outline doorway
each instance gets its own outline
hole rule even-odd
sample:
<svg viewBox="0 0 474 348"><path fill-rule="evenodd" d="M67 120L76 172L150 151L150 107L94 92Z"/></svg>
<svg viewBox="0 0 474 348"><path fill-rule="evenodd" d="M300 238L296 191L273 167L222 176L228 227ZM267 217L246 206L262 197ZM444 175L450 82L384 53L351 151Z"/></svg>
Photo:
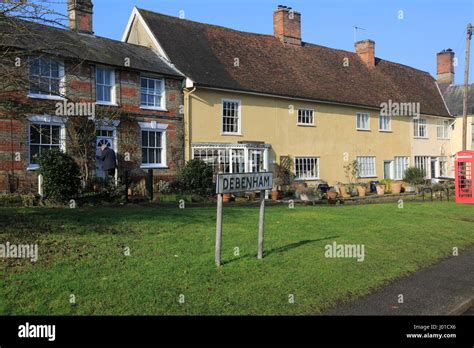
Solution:
<svg viewBox="0 0 474 348"><path fill-rule="evenodd" d="M392 173L393 161L391 160L387 160L385 161L384 162L384 179L392 179Z"/></svg>
<svg viewBox="0 0 474 348"><path fill-rule="evenodd" d="M101 136L97 136L96 139L96 156L101 156L102 153L101 146L105 144L106 145L110 148L115 150L113 144L113 137ZM96 157L96 176L101 178L105 178L106 174L103 168L103 161Z"/></svg>

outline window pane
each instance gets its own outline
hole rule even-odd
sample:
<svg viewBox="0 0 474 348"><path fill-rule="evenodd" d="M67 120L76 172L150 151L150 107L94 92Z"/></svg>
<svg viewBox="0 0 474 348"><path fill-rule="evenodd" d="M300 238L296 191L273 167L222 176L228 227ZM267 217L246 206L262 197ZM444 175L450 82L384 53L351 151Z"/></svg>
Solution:
<svg viewBox="0 0 474 348"><path fill-rule="evenodd" d="M103 93L104 91L103 98L102 100L107 102L111 102L111 88L109 87L104 87Z"/></svg>
<svg viewBox="0 0 474 348"><path fill-rule="evenodd" d="M149 135L149 146L151 147L155 147L156 145L156 132L150 132Z"/></svg>
<svg viewBox="0 0 474 348"><path fill-rule="evenodd" d="M149 156L148 157L149 163L155 163L155 149L149 149L148 152Z"/></svg>
<svg viewBox="0 0 474 348"><path fill-rule="evenodd" d="M60 126L52 126L52 144L60 144Z"/></svg>
<svg viewBox="0 0 474 348"><path fill-rule="evenodd" d="M104 99L104 95L103 88L102 86L98 86L97 89L97 100L99 101L103 101Z"/></svg>
<svg viewBox="0 0 474 348"><path fill-rule="evenodd" d="M148 164L148 155L147 151L149 150L142 148L142 163L144 164Z"/></svg>
<svg viewBox="0 0 474 348"><path fill-rule="evenodd" d="M148 132L146 131L142 131L142 146L148 146Z"/></svg>
<svg viewBox="0 0 474 348"><path fill-rule="evenodd" d="M158 149L156 151L156 162L154 163L161 164L162 160L161 162L161 154L162 150Z"/></svg>
<svg viewBox="0 0 474 348"><path fill-rule="evenodd" d="M51 130L50 126L45 125L41 125L40 127L41 139L41 144L50 144L51 142Z"/></svg>
<svg viewBox="0 0 474 348"><path fill-rule="evenodd" d="M39 75L39 59L37 58L31 58L29 61L30 75Z"/></svg>
<svg viewBox="0 0 474 348"><path fill-rule="evenodd" d="M51 77L59 78L60 75L59 70L59 65L57 61L51 61Z"/></svg>
<svg viewBox="0 0 474 348"><path fill-rule="evenodd" d="M111 84L112 79L112 75L113 71L109 70L104 70L105 82L105 84L110 86L112 83Z"/></svg>
<svg viewBox="0 0 474 348"><path fill-rule="evenodd" d="M33 164L37 164L37 158L39 155L39 145L31 145L30 148L30 163Z"/></svg>
<svg viewBox="0 0 474 348"><path fill-rule="evenodd" d="M30 125L30 143L35 144L39 144L40 142L40 134L39 125Z"/></svg>
<svg viewBox="0 0 474 348"><path fill-rule="evenodd" d="M104 73L102 68L97 68L96 79L97 79L97 83L99 84L103 84L104 82Z"/></svg>
<svg viewBox="0 0 474 348"><path fill-rule="evenodd" d="M46 76L50 77L51 76L50 71L50 64L49 60L48 60L44 58L40 58L40 73L42 76Z"/></svg>
<svg viewBox="0 0 474 348"><path fill-rule="evenodd" d="M142 89L146 89L147 87L147 79L145 78L141 78L141 87Z"/></svg>

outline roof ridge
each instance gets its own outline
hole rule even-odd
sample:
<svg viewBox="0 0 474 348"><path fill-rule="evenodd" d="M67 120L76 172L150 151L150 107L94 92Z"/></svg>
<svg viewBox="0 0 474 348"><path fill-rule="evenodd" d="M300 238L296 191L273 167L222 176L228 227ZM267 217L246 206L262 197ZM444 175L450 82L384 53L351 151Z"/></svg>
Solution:
<svg viewBox="0 0 474 348"><path fill-rule="evenodd" d="M241 33L249 35L261 36L271 38L278 40L274 35L258 33L240 30L214 24L202 22L185 18L181 18L163 13L141 8L140 7L136 7L139 12L141 11L150 13L153 15L163 16L177 21L184 21L188 22L192 24L197 24L206 27L210 27L230 31ZM335 51L339 51L343 53L348 54L357 55L357 53L355 52L339 48L330 47L315 43L310 42L302 41L302 46L308 45L315 46ZM375 58L383 61L389 63L415 70L431 75L428 71L423 70L404 64L384 59L379 57L375 57Z"/></svg>

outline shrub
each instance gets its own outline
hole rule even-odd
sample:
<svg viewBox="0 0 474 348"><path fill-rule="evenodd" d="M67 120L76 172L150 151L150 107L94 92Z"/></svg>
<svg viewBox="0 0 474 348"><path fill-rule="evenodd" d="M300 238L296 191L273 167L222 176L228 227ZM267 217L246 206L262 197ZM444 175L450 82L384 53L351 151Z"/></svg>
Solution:
<svg viewBox="0 0 474 348"><path fill-rule="evenodd" d="M38 160L39 166L39 174L43 175L44 191L44 198L60 202L64 202L69 200L77 195L80 187L80 168L71 156L57 149L52 149L42 153Z"/></svg>
<svg viewBox="0 0 474 348"><path fill-rule="evenodd" d="M423 184L425 180L424 177L425 176L424 171L418 168L414 167L410 167L405 171L403 180L413 186L415 186Z"/></svg>
<svg viewBox="0 0 474 348"><path fill-rule="evenodd" d="M187 164L183 167L178 176L179 185L172 185L172 187L181 187L185 192L199 194L197 195L205 196L209 195L212 191L213 183L213 168L207 164L203 161L198 159L193 159L186 163Z"/></svg>

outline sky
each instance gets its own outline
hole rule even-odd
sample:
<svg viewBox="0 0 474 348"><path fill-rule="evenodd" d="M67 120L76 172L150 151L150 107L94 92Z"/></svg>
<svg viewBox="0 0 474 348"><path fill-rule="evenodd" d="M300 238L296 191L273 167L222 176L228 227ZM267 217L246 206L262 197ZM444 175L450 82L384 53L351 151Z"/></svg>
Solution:
<svg viewBox="0 0 474 348"><path fill-rule="evenodd" d="M436 77L436 53L444 49L451 48L456 53L455 81L458 85L464 82L466 27L469 22L474 25L474 0L94 0L94 30L96 35L120 40L134 6L174 16L184 15L186 19L223 26L239 30L264 34L273 34L273 10L280 4L291 7L302 14L302 41L350 51L354 51L354 26L366 29L357 31L357 40L370 39L376 41L375 54L379 58L404 64L425 71ZM474 82L474 45L471 43L470 83ZM66 0L58 0L57 9L66 12Z"/></svg>

